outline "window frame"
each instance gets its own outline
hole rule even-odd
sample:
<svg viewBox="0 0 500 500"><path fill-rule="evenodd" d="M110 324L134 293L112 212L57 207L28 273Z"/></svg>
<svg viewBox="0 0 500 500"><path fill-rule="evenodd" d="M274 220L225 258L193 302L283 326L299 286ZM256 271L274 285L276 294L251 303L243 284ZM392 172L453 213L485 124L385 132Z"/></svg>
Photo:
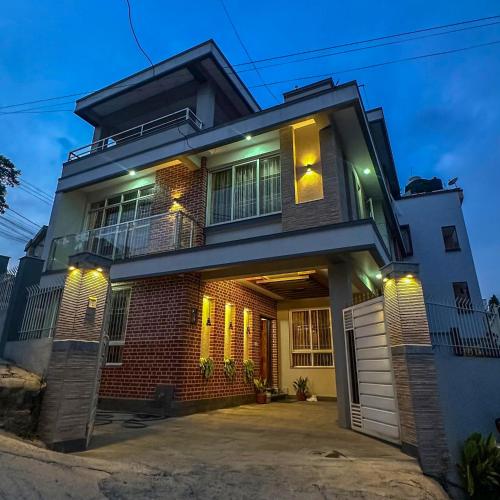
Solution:
<svg viewBox="0 0 500 500"><path fill-rule="evenodd" d="M308 308L297 308L289 310L289 360L291 369L330 369L335 367L333 333L332 326L331 309L328 307L310 307ZM331 349L313 349L312 326L312 311L318 311L320 310L327 310L328 312L330 334L332 341L332 345ZM304 312L308 311L309 339L310 349L294 349L293 340L293 312ZM314 354L332 354L332 364L327 366L322 366L314 365ZM293 353L302 354L310 354L311 365L293 365Z"/></svg>
<svg viewBox="0 0 500 500"><path fill-rule="evenodd" d="M122 336L120 340L108 340L106 351L106 356L105 367L118 367L123 365L122 356L123 358L123 348L125 344L129 317L132 292L132 286L128 285L121 285L119 286L112 287L111 293L123 291L128 291L128 295L126 299L126 303L122 331ZM120 357L121 361L119 362L108 362L109 347L121 347L122 352ZM110 296L110 304L109 306L106 330L106 334L109 338L109 330L112 311L111 310L112 301Z"/></svg>
<svg viewBox="0 0 500 500"><path fill-rule="evenodd" d="M452 288L454 297L455 305L459 314L470 314L473 312L474 308L471 295L470 294L470 290L467 281L459 281L457 282L452 282ZM462 298L467 302L461 303L459 302L463 299L457 295L456 290L457 287L464 287L465 284L466 295L468 296Z"/></svg>
<svg viewBox="0 0 500 500"><path fill-rule="evenodd" d="M281 205L282 190L281 181L281 152L278 150L275 151L243 159L239 161L219 166L209 171L207 186L206 220L208 220L207 227L213 227L240 221L249 220L282 213L282 209L276 211L260 214L261 209L260 204L260 164L261 160L275 157L279 157L280 173L280 207ZM234 219L234 203L235 181L235 170L240 166L256 162L256 177L257 181L256 198L256 208L257 214L252 216ZM231 170L231 216L230 220L214 223L212 221L212 180L215 173Z"/></svg>
<svg viewBox="0 0 500 500"><path fill-rule="evenodd" d="M446 226L442 226L441 228L441 232L443 240L445 251L446 252L452 252L461 251L460 242L458 237L458 233L456 225L448 225ZM456 242L456 246L454 247L448 248L447 245L445 235L445 230L447 230L451 228L453 231L455 236Z"/></svg>
<svg viewBox="0 0 500 500"><path fill-rule="evenodd" d="M400 225L400 229L403 241L403 244L405 252L407 257L410 257L414 255L413 241L412 238L411 229L409 224L402 224L404 225ZM408 236L408 239L409 247L407 250L405 242L406 244L405 237L404 238L405 231Z"/></svg>

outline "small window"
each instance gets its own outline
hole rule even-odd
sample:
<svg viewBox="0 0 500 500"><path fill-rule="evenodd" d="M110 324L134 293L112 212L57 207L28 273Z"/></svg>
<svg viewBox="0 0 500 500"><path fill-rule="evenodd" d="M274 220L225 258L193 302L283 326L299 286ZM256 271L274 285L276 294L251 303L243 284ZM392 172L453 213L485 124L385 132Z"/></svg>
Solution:
<svg viewBox="0 0 500 500"><path fill-rule="evenodd" d="M252 355L251 348L253 328L253 314L251 310L245 307L243 320L244 325L244 361L252 359Z"/></svg>
<svg viewBox="0 0 500 500"><path fill-rule="evenodd" d="M408 256L413 256L413 249L411 233L409 225L401 225L400 228L407 257Z"/></svg>
<svg viewBox="0 0 500 500"><path fill-rule="evenodd" d="M131 292L131 288L114 288L111 293L108 322L107 333L109 339L106 365L121 365L125 340L126 329L129 310Z"/></svg>
<svg viewBox="0 0 500 500"><path fill-rule="evenodd" d="M441 228L446 252L447 251L459 251L460 249L456 227L457 226L446 226Z"/></svg>
<svg viewBox="0 0 500 500"><path fill-rule="evenodd" d="M294 310L290 312L291 335L291 367L329 367L333 366L333 348L330 315L329 309L326 308L322 309L310 309Z"/></svg>
<svg viewBox="0 0 500 500"><path fill-rule="evenodd" d="M210 338L212 330L214 325L215 317L215 303L213 299L204 295L202 305L202 318L201 337L201 341L200 358L210 358Z"/></svg>
<svg viewBox="0 0 500 500"><path fill-rule="evenodd" d="M472 310L472 302L467 282L455 282L452 284L455 298L455 302L459 312L463 314Z"/></svg>
<svg viewBox="0 0 500 500"><path fill-rule="evenodd" d="M233 333L235 329L235 308L234 304L226 303L225 308L225 315L224 338L224 359L232 359L232 347Z"/></svg>

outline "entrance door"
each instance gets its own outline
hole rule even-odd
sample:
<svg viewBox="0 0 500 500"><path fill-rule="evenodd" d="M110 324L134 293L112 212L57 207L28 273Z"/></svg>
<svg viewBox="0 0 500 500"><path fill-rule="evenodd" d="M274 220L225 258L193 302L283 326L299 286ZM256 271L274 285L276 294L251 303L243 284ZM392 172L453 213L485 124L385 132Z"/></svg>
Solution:
<svg viewBox="0 0 500 500"><path fill-rule="evenodd" d="M260 358L261 366L261 377L267 379L267 383L269 387L273 387L272 372L273 372L272 368L272 320L265 318L261 317L261 360Z"/></svg>
<svg viewBox="0 0 500 500"><path fill-rule="evenodd" d="M355 430L392 442L400 443L399 418L389 344L384 321L384 300L382 296L343 310L348 364L348 374L350 397L351 419L351 427Z"/></svg>

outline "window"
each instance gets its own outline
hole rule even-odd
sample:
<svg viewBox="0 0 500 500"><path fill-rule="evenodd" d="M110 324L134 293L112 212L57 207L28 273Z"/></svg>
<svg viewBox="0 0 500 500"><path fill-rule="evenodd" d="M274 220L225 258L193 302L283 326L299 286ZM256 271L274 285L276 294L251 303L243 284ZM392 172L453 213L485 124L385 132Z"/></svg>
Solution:
<svg viewBox="0 0 500 500"><path fill-rule="evenodd" d="M232 344L233 334L235 327L235 305L226 302L225 309L225 315L224 338L224 359L232 359Z"/></svg>
<svg viewBox="0 0 500 500"><path fill-rule="evenodd" d="M202 318L201 337L201 341L200 358L210 358L210 338L215 319L215 301L211 298L204 295L202 303Z"/></svg>
<svg viewBox="0 0 500 500"><path fill-rule="evenodd" d="M244 353L243 360L246 361L252 358L251 348L253 328L253 314L251 310L246 307L243 312L244 334Z"/></svg>
<svg viewBox="0 0 500 500"><path fill-rule="evenodd" d="M121 365L122 361L123 349L125 341L125 336L130 302L131 288L113 288L111 292L107 332L109 338L106 365Z"/></svg>
<svg viewBox="0 0 500 500"><path fill-rule="evenodd" d="M330 312L328 308L320 309L308 309L294 310L290 312L291 336L291 363L292 367L329 367L333 366L333 349L330 316Z"/></svg>
<svg viewBox="0 0 500 500"><path fill-rule="evenodd" d="M472 311L472 302L469 291L467 282L455 282L452 284L454 293L456 305L458 309L459 313L464 313Z"/></svg>
<svg viewBox="0 0 500 500"><path fill-rule="evenodd" d="M280 158L275 155L240 164L210 174L209 215L210 224L216 224L279 212L281 208L281 181Z"/></svg>
<svg viewBox="0 0 500 500"><path fill-rule="evenodd" d="M457 232L455 226L446 226L441 228L446 252L453 251L459 251L460 249Z"/></svg>
<svg viewBox="0 0 500 500"><path fill-rule="evenodd" d="M404 245L406 251L406 255L408 256L412 256L413 254L413 249L411 233L409 225L401 225L400 228Z"/></svg>

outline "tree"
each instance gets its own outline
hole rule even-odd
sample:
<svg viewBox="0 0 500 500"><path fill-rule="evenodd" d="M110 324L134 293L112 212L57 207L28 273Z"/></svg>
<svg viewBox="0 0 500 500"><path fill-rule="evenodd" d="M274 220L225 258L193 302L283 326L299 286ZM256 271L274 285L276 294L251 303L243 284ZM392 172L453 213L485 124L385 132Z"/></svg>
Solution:
<svg viewBox="0 0 500 500"><path fill-rule="evenodd" d="M8 205L6 202L6 197L7 187L14 187L19 185L19 177L21 173L9 159L1 155L0 156L0 214L3 214L8 207Z"/></svg>
<svg viewBox="0 0 500 500"><path fill-rule="evenodd" d="M500 305L500 301L499 300L495 294L494 293L490 299L488 304L490 309L492 309L493 306L498 306Z"/></svg>

